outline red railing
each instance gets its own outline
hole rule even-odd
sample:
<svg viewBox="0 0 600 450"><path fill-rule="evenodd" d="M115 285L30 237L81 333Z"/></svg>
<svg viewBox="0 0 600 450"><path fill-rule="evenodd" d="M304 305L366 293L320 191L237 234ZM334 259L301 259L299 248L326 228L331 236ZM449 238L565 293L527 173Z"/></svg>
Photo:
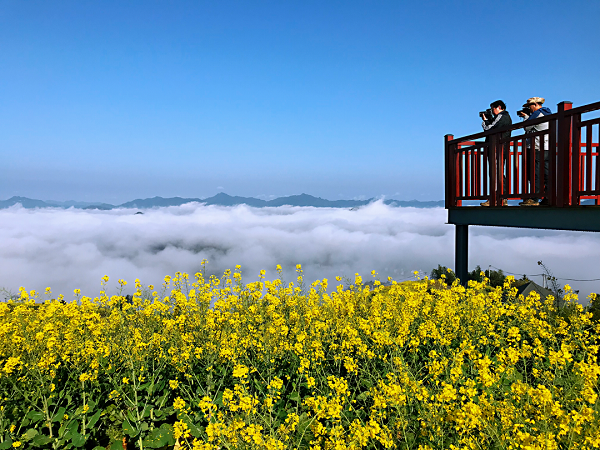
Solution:
<svg viewBox="0 0 600 450"><path fill-rule="evenodd" d="M535 198L545 199L549 206L558 207L579 206L582 199L594 199L596 205L600 205L600 117L582 120L582 115L595 111L600 111L600 102L573 108L571 102L563 102L558 105L558 112L538 119L517 123L504 129L492 130L455 139L452 135L445 136L445 207L463 206L463 201L489 200L491 206L501 206L503 200ZM503 134L523 129L533 125L546 129L540 131L502 138ZM544 171L544 163L549 168Z"/></svg>

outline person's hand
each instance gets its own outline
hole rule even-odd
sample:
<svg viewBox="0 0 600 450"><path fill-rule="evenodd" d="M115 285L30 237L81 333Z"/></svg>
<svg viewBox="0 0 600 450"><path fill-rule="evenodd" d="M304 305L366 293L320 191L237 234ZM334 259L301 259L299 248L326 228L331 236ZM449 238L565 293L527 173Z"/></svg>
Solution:
<svg viewBox="0 0 600 450"><path fill-rule="evenodd" d="M482 114L481 116L483 121L486 121L487 119L487 118L485 114Z"/></svg>

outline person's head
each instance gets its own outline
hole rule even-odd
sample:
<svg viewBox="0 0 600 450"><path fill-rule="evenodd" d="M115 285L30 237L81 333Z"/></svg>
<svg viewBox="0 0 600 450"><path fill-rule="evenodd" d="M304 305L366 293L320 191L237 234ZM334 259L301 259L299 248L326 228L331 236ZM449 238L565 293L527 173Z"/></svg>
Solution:
<svg viewBox="0 0 600 450"><path fill-rule="evenodd" d="M506 107L505 103L501 100L496 100L490 104L490 108L492 109L493 114L497 116L500 112L506 110Z"/></svg>
<svg viewBox="0 0 600 450"><path fill-rule="evenodd" d="M540 97L532 97L527 100L527 102L522 106L524 107L528 107L532 113L540 109L545 101L545 99Z"/></svg>

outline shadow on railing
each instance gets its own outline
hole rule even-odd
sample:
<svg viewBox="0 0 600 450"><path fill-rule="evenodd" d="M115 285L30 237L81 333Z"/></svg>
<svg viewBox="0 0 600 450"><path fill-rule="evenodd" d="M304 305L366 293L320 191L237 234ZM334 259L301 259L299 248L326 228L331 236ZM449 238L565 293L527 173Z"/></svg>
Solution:
<svg viewBox="0 0 600 450"><path fill-rule="evenodd" d="M572 109L571 102L561 102L558 106L558 112L541 118L514 124L510 127L492 130L455 139L452 135L445 135L445 208L463 206L463 201L489 200L491 206L501 206L503 200L526 199L530 198L545 199L548 206L559 207L579 206L582 199L593 199L595 205L600 205L600 159L599 152L600 130L600 117L582 121L582 114L600 110L600 101ZM501 139L502 134L541 124L547 124L547 129ZM475 139L486 138L482 142Z"/></svg>

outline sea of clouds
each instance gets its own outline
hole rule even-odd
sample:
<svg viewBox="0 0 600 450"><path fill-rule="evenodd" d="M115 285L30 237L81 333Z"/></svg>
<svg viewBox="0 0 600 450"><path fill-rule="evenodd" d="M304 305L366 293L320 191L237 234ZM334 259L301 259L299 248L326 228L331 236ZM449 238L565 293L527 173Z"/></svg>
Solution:
<svg viewBox="0 0 600 450"><path fill-rule="evenodd" d="M129 281L128 292L133 291L133 281L138 277L144 285L160 285L165 275L172 275L177 271L193 274L200 270L202 260L208 260L207 272L218 275L239 264L246 282L256 281L260 270L265 268L268 279L276 278L276 264L283 266L285 282L296 279L295 265L302 264L306 281L328 278L333 285L336 275L354 279L354 273L361 273L365 282L372 279L370 272L375 269L383 281L389 276L399 281L411 278L413 270L428 273L439 264L452 267L454 255L454 227L446 224L447 214L443 208L418 209L387 206L380 201L354 210L329 208L298 207L254 208L246 206L224 207L192 203L180 206L143 210L143 214L135 214L137 210L119 209L109 211L66 209L24 209L18 205L0 212L0 288L17 293L20 286L41 291L50 286L55 295L61 293L70 299L75 288L92 297L99 294L101 278L107 274L110 278L108 293L117 293L117 279ZM542 260L559 278L589 279L599 278L600 235L591 233L480 227L470 227L470 270L478 264L485 269L491 266L519 274L538 274L542 272L536 261ZM600 282L581 282L558 280L580 290L583 304L589 292L600 292ZM531 278L541 284L541 276Z"/></svg>

